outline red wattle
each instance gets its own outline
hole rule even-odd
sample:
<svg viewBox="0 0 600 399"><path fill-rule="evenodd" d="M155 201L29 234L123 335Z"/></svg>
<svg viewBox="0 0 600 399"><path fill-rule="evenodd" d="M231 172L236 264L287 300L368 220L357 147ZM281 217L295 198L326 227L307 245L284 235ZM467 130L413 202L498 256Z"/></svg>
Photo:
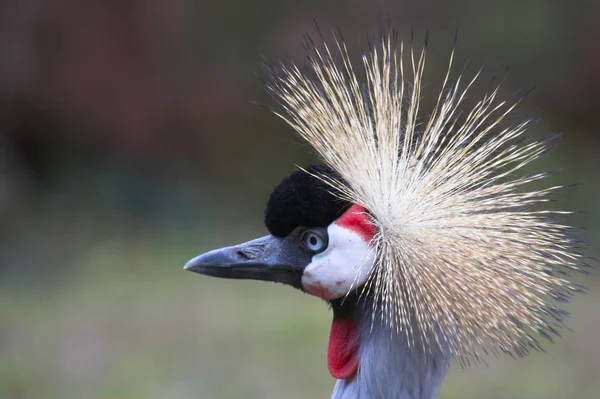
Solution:
<svg viewBox="0 0 600 399"><path fill-rule="evenodd" d="M331 328L328 349L328 368L332 376L337 379L345 379L350 377L357 371L359 359L358 353L359 345L359 337L357 331L356 324L352 318L334 318Z"/></svg>

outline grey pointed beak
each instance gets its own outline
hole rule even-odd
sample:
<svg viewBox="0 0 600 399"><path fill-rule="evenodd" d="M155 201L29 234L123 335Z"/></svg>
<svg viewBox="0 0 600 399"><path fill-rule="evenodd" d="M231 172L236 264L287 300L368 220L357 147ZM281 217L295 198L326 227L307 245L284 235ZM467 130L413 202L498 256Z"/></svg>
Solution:
<svg viewBox="0 0 600 399"><path fill-rule="evenodd" d="M288 240L269 235L244 243L211 251L195 257L185 264L184 269L208 276L233 279L248 279L277 282L301 288L301 279L304 268L310 261L309 257Z"/></svg>

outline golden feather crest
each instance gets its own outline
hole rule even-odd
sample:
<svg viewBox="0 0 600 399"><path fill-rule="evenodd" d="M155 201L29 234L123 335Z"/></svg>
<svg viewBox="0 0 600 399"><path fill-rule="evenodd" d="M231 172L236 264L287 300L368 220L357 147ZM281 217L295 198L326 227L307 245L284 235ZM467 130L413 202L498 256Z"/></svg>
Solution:
<svg viewBox="0 0 600 399"><path fill-rule="evenodd" d="M518 101L498 100L498 86L492 89L460 118L466 95L480 74L465 82L463 77L452 78L453 53L434 109L422 120L420 105L426 50L415 51L412 44L406 53L394 30L382 34L355 65L343 40L335 38L331 46L325 42L307 46L308 65L301 67L291 61L266 66L271 78L267 86L282 108L277 114L296 130L315 150L321 159L341 175L344 181L326 180L343 199L364 206L378 231L371 244L376 252L376 263L363 290L374 297L375 312L389 327L408 336L410 342L429 350L435 345L449 347L455 356L477 359L485 353L522 355L539 346L533 334L539 334L547 338L557 335L566 312L555 305L558 301L566 301L580 288L564 276L567 271L580 269L584 256L575 250L570 233L571 228L556 218L569 212L540 208L560 186L532 190L530 183L543 179L547 174L524 175L523 168L548 150L549 140L523 141L529 122L504 127L504 119L517 105Z"/></svg>

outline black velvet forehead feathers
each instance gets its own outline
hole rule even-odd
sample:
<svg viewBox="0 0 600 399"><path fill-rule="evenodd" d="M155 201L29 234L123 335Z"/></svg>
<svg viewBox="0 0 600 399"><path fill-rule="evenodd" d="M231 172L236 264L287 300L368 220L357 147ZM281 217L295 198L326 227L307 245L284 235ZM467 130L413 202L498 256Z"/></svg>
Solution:
<svg viewBox="0 0 600 399"><path fill-rule="evenodd" d="M299 226L312 227L323 227L327 226L344 213L352 205L330 194L331 188L320 180L303 171L299 170L293 173L282 181L273 191L268 199L265 211L265 225L272 235L278 237L285 237ZM317 175L327 175L339 180L339 176L336 172L324 165L311 165L305 169L310 173Z"/></svg>

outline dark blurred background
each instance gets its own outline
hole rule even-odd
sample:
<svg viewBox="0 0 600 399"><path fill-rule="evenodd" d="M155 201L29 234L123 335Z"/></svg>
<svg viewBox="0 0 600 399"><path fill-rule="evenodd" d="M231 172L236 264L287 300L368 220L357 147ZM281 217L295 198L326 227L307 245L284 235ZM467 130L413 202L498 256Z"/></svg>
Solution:
<svg viewBox="0 0 600 399"><path fill-rule="evenodd" d="M314 18L325 31L338 26L352 48L375 31L387 16L407 40L413 27L419 44L427 27L431 30L424 108L432 103L458 28L457 71L469 59L468 75L486 63L481 82L470 95L476 99L494 75L506 76L505 94L537 85L512 120L534 116L542 119L530 129L533 137L562 131L564 142L535 166L541 169L563 169L552 181L581 184L561 192L557 207L587 212L574 216L574 222L586 228L584 238L593 245L589 255L598 255L600 228L600 160L600 2L434 1L214 1L172 0L76 1L2 0L0 10L0 398L328 398L333 385L325 364L330 315L322 301L275 284L213 280L182 271L184 261L201 252L265 234L262 219L263 205L273 185L296 168L314 160L309 149L282 121L257 104L271 104L261 84L260 54L270 58L286 53L301 60L300 37L306 32L315 35ZM598 276L581 279L592 291L568 306L574 315L564 339L523 360L491 360L489 367L453 368L441 392L440 398L600 398L600 317Z"/></svg>

